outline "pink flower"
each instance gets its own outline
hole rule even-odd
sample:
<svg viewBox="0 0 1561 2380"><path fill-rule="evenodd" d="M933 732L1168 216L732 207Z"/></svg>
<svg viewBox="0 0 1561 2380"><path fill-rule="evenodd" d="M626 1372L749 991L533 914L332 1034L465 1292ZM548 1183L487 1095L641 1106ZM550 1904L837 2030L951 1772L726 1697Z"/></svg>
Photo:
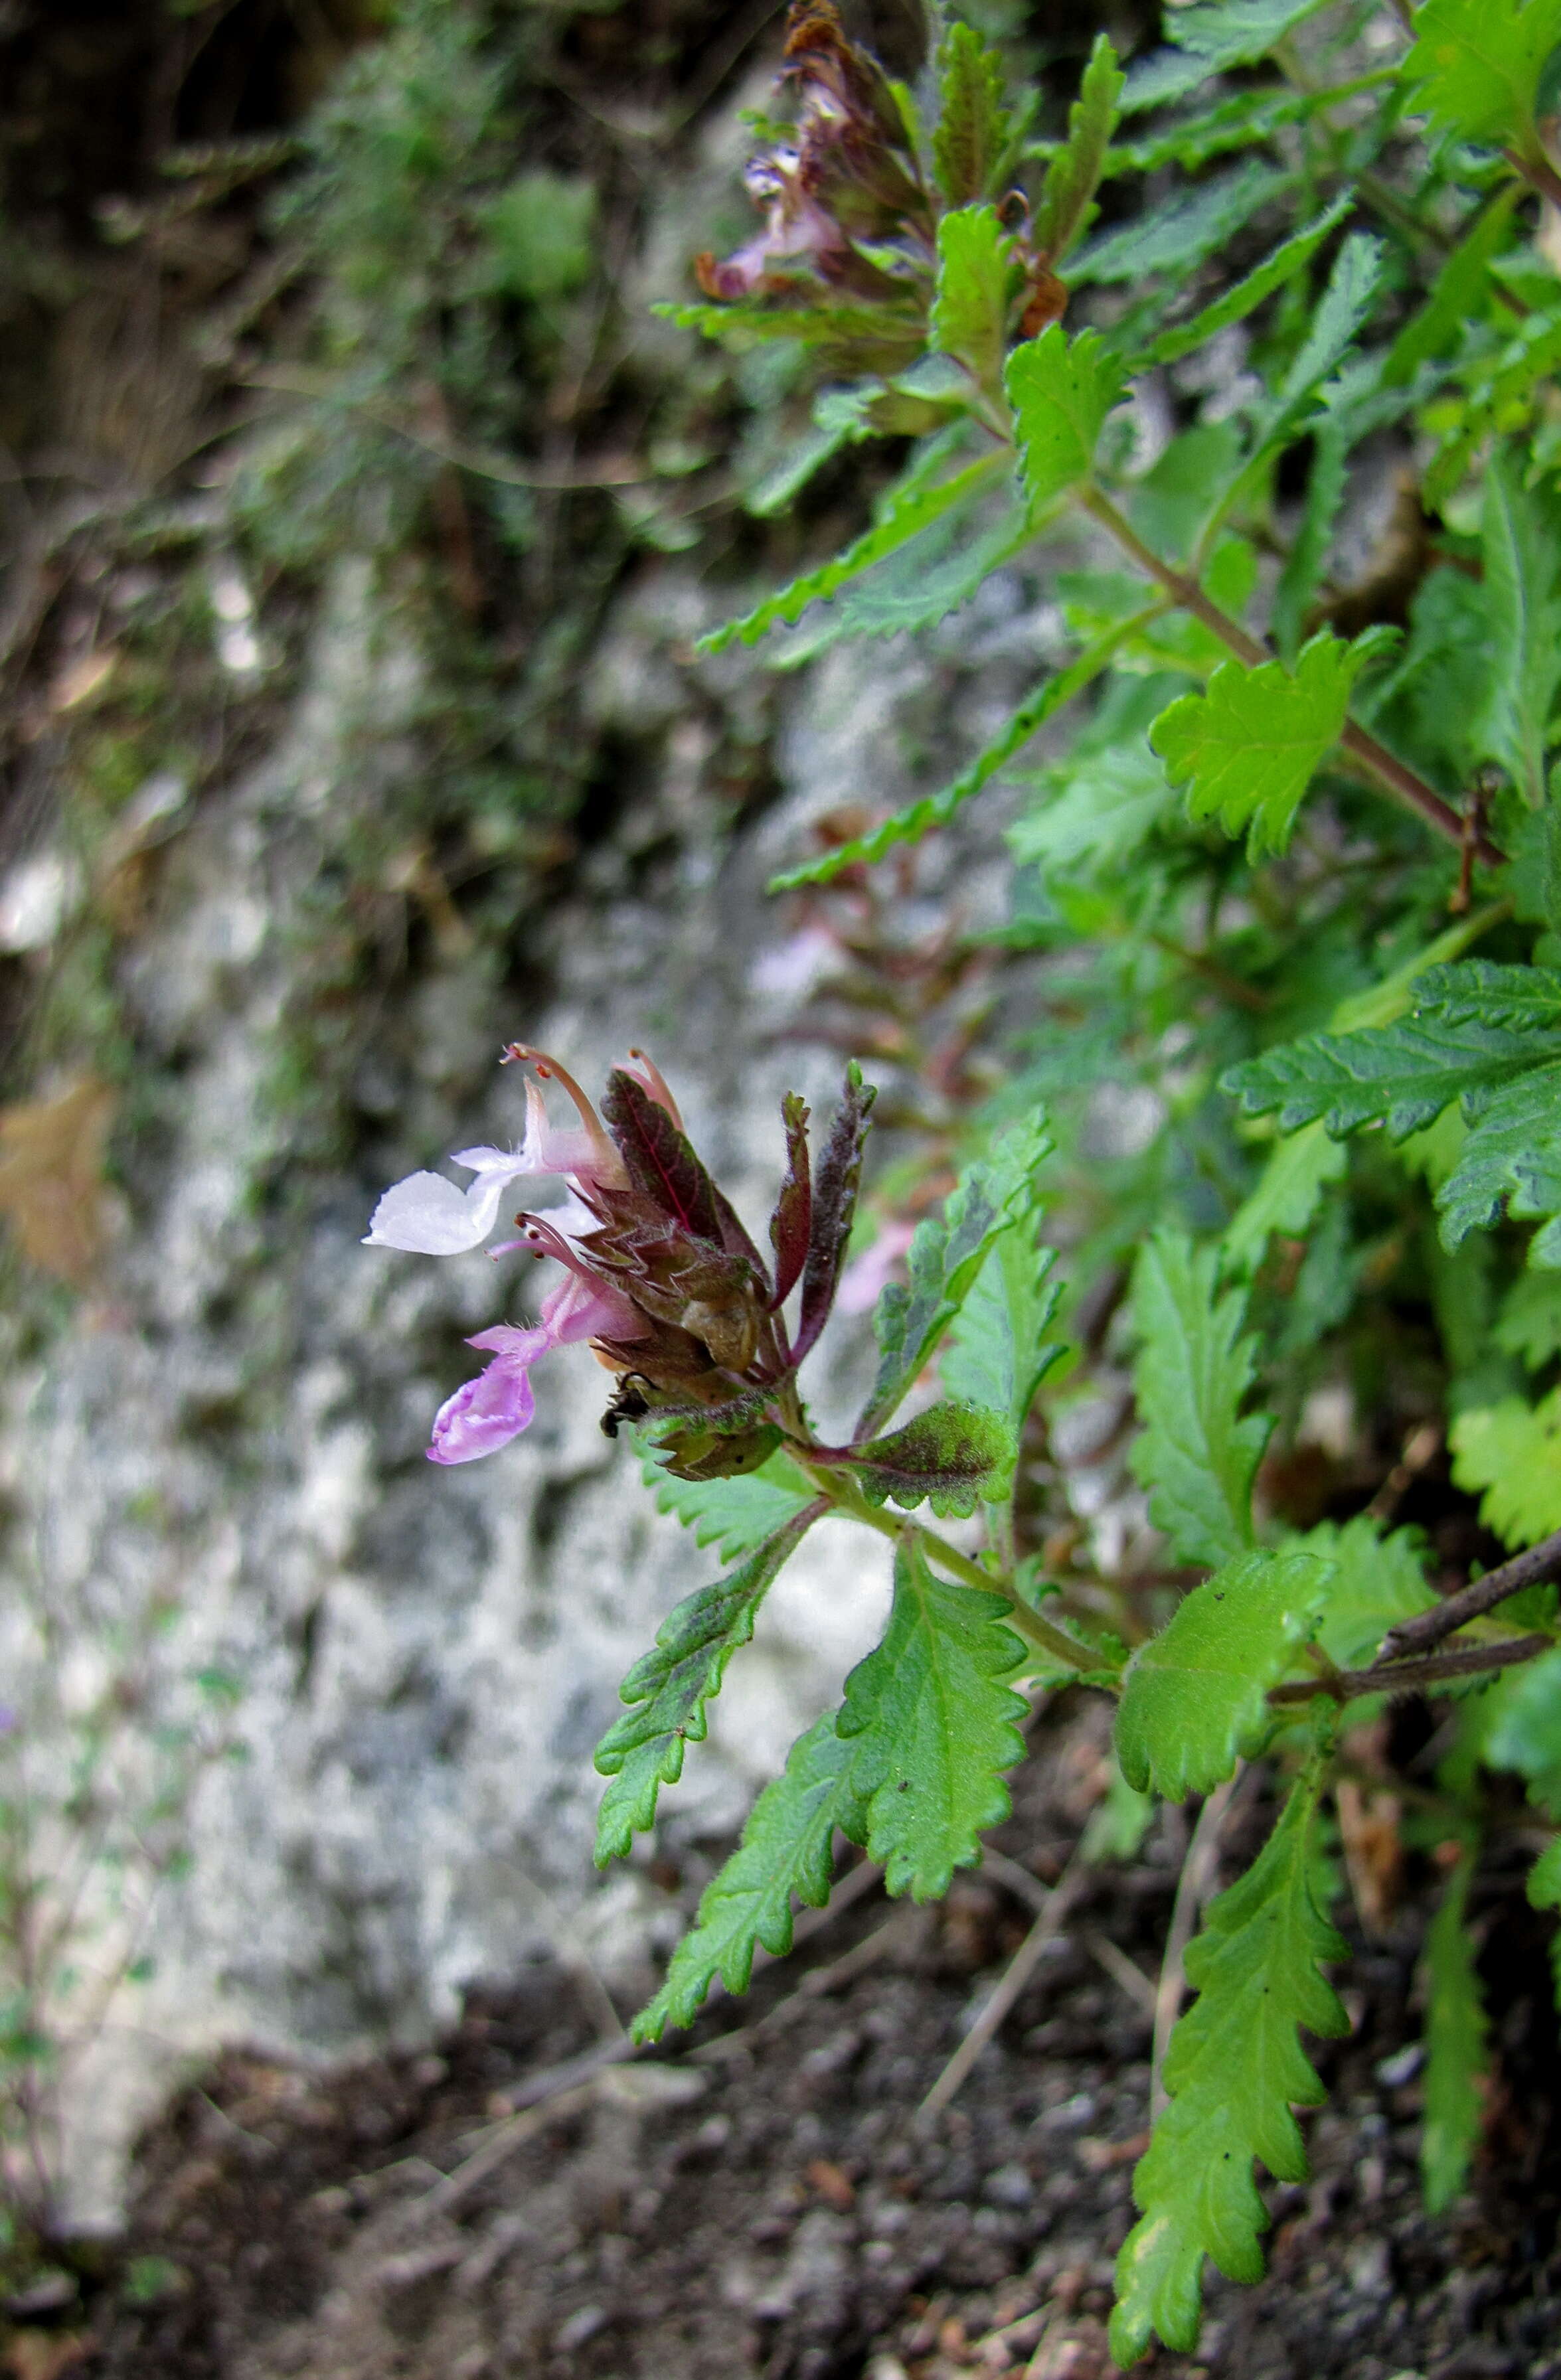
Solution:
<svg viewBox="0 0 1561 2380"><path fill-rule="evenodd" d="M493 1232L508 1185L523 1177L561 1176L578 1192L598 1184L621 1188L626 1179L622 1162L584 1092L557 1062L519 1043L509 1045L502 1062L532 1061L541 1078L557 1080L578 1111L579 1124L559 1129L551 1124L537 1081L527 1081L527 1130L519 1151L480 1146L453 1154L450 1161L476 1176L464 1189L432 1172L419 1172L396 1184L378 1200L364 1244L411 1253L444 1256L470 1252L482 1245ZM679 1123L677 1104L654 1063L636 1050L625 1069Z"/></svg>
<svg viewBox="0 0 1561 2380"><path fill-rule="evenodd" d="M428 1459L447 1466L468 1462L494 1451L528 1427L534 1415L534 1397L530 1378L530 1366L556 1347L601 1337L622 1341L635 1338L643 1325L628 1300L572 1269L548 1294L535 1327L498 1325L468 1340L468 1345L493 1353L494 1361L445 1402L435 1417Z"/></svg>
<svg viewBox="0 0 1561 2380"><path fill-rule="evenodd" d="M915 1228L909 1221L892 1220L885 1223L872 1245L846 1266L840 1279L835 1303L840 1312L856 1314L871 1310L909 1247Z"/></svg>
<svg viewBox="0 0 1561 2380"><path fill-rule="evenodd" d="M594 1193L626 1188L625 1165L585 1093L557 1062L522 1044L512 1044L503 1061L530 1062L542 1080L557 1080L574 1106L579 1122L561 1128L551 1123L537 1079L527 1081L527 1129L518 1151L479 1146L454 1154L451 1160L474 1177L465 1188L432 1172L419 1172L394 1184L378 1201L364 1245L442 1257L474 1251L489 1239L510 1185L521 1177L562 1177L573 1195L529 1227L527 1237L492 1251L525 1245L563 1263L567 1276L548 1293L536 1326L497 1325L467 1342L493 1354L494 1361L445 1402L435 1417L429 1459L449 1464L470 1461L500 1448L530 1425L535 1410L530 1366L553 1348L599 1338L628 1344L642 1337L648 1325L633 1305L583 1265L575 1243L600 1220L587 1202ZM657 1067L638 1050L623 1070L681 1126L677 1106Z"/></svg>
<svg viewBox="0 0 1561 2380"><path fill-rule="evenodd" d="M799 152L788 146L750 163L745 177L750 193L767 211L764 229L726 260L701 259L696 269L706 293L726 302L746 297L761 286L773 267L793 260L809 259L826 273L835 260L848 254L848 243L840 227L804 189Z"/></svg>

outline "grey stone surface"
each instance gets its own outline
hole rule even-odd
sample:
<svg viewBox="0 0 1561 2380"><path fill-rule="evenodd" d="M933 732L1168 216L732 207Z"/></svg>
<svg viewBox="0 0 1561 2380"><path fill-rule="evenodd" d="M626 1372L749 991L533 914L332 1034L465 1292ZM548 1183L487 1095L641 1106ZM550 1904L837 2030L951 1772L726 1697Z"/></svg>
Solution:
<svg viewBox="0 0 1561 2380"><path fill-rule="evenodd" d="M935 673L899 645L839 649L775 683L752 662L692 664L689 642L712 603L691 567L670 562L621 602L581 694L590 712L636 732L649 755L644 782L526 931L521 990L496 982L491 958L438 948L395 996L353 1086L363 1138L355 1172L288 1174L289 1115L272 1081L276 1034L310 932L319 932L320 822L410 769L420 668L358 561L339 565L288 724L259 768L187 816L125 988L136 1031L160 1068L144 1123L127 1141L128 1219L104 1288L6 1392L5 1484L14 1512L5 1654L40 1750L138 1648L139 1699L116 1756L152 1775L156 1730L190 1704L189 1678L214 1664L242 1682L233 1725L245 1755L201 1771L189 1820L190 1875L161 1891L150 1921L154 1975L118 1992L68 2070L64 2164L72 2212L93 2220L111 2209L128 2125L180 2061L218 2038L246 2038L323 2057L428 2034L467 1987L547 1945L614 1972L671 1922L642 1864L594 1876L592 1745L615 1710L616 1682L703 1564L597 1425L608 1381L583 1349L539 1368L537 1424L506 1452L451 1472L423 1460L433 1410L475 1363L461 1337L518 1309L528 1260L421 1259L359 1244L384 1183L470 1143L518 1134L523 1086L495 1057L514 1036L551 1048L590 1085L631 1044L645 1043L676 1082L693 1135L753 1224L762 1224L778 1175L780 1093L796 1086L827 1114L838 1061L787 1036L794 920L762 888L817 811L845 800L897 801L931 781L1018 690L1027 621L1016 589L945 636ZM887 1587L874 1548L826 1525L783 1576L665 1812L686 1838L728 1829L875 1632ZM774 699L780 797L736 831L705 772L712 700L748 719ZM1002 876L988 832L946 860L967 916L993 906ZM95 1956L106 1976L134 1922L100 1886Z"/></svg>

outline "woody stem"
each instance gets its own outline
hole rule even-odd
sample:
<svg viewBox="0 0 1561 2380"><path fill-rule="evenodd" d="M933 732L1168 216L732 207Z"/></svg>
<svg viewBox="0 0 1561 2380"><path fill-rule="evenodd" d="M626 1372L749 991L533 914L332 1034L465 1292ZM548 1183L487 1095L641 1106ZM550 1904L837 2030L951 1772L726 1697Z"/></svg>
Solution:
<svg viewBox="0 0 1561 2380"><path fill-rule="evenodd" d="M1091 482L1075 491L1079 504L1107 531L1147 576L1207 627L1247 666L1256 666L1275 658L1268 647L1255 638L1205 593L1195 578L1156 554L1106 495ZM1460 849L1470 842L1465 820L1442 796L1364 729L1350 720L1340 734L1337 743L1361 771ZM1475 855L1487 866L1500 866L1505 856L1482 832L1472 837Z"/></svg>

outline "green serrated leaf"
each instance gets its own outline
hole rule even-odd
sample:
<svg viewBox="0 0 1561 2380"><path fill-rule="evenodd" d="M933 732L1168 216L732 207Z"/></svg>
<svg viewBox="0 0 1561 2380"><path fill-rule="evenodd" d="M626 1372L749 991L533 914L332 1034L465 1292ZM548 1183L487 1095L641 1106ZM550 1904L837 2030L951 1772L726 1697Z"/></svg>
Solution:
<svg viewBox="0 0 1561 2380"><path fill-rule="evenodd" d="M1131 1787L1115 1758L1108 1758L1106 1791L1089 1818L1079 1841L1079 1855L1086 1863L1129 1862L1137 1857L1155 1813L1154 1798Z"/></svg>
<svg viewBox="0 0 1561 2380"><path fill-rule="evenodd" d="M699 1482L678 1479L665 1469L652 1433L638 1429L629 1433L646 1487L653 1491L658 1511L675 1515L701 1548L714 1544L722 1561L731 1561L758 1548L815 1500L816 1491L785 1451L777 1451L758 1469L746 1475Z"/></svg>
<svg viewBox="0 0 1561 2380"><path fill-rule="evenodd" d="M1481 1754L1487 1766L1522 1776L1531 1801L1555 1821L1561 1822L1561 1647L1505 1673L1490 1694L1488 1721Z"/></svg>
<svg viewBox="0 0 1561 2380"><path fill-rule="evenodd" d="M1287 1132L1320 1120L1336 1136L1381 1123L1395 1141L1421 1132L1457 1100L1469 1128L1436 1194L1444 1245L1455 1250L1472 1230L1494 1224L1504 1208L1518 1220L1544 1220L1531 1259L1543 1267L1561 1264L1561 977L1551 970L1471 961L1430 968L1415 984L1415 1014L1407 1020L1350 1032L1310 1037L1233 1070L1223 1080L1250 1112L1275 1112Z"/></svg>
<svg viewBox="0 0 1561 2380"><path fill-rule="evenodd" d="M1360 662L1354 650L1327 632L1311 639L1299 656L1293 675L1277 661L1250 667L1232 660L1220 664L1204 693L1183 696L1159 717L1150 737L1174 783L1187 785L1189 812L1196 820L1214 819L1232 836L1246 830L1250 850L1283 850L1311 777L1347 723L1349 692Z"/></svg>
<svg viewBox="0 0 1561 2380"><path fill-rule="evenodd" d="M1512 1285L1504 1296L1493 1332L1494 1343L1502 1353L1516 1356L1531 1373L1542 1369L1561 1354L1561 1278L1554 1272L1526 1271Z"/></svg>
<svg viewBox="0 0 1561 2380"><path fill-rule="evenodd" d="M737 346L788 340L810 346L888 348L903 342L905 362L909 362L922 345L921 323L908 313L902 323L879 308L863 306L765 307L755 304L677 301L654 303L650 311L681 328Z"/></svg>
<svg viewBox="0 0 1561 2380"><path fill-rule="evenodd" d="M1108 36L1099 33L1080 82L1079 95L1070 110L1067 142L1051 159L1035 216L1032 242L1037 252L1055 266L1062 261L1089 225L1095 212L1092 202L1117 113L1125 80Z"/></svg>
<svg viewBox="0 0 1561 2380"><path fill-rule="evenodd" d="M1140 1347L1133 1378L1141 1428L1130 1456L1135 1475L1150 1493L1150 1514L1178 1560L1217 1567L1251 1544L1250 1489L1272 1425L1264 1415L1239 1415L1256 1370L1253 1342L1241 1336L1245 1303L1238 1291L1217 1291L1217 1248L1196 1251L1185 1232L1163 1227L1146 1243L1135 1272L1132 1310Z"/></svg>
<svg viewBox="0 0 1561 2380"><path fill-rule="evenodd" d="M849 1675L837 1727L856 1746L851 1786L868 1806L868 1855L884 1865L886 1890L925 1900L944 1894L957 1867L971 1864L979 1855L981 1832L1007 1815L1010 1803L1001 1775L1023 1757L1024 1744L1016 1724L1029 1706L1003 1682L1025 1651L1006 1620L1007 1607L1000 1597L944 1580L930 1569L917 1538L903 1539L896 1558L894 1599L884 1641Z"/></svg>
<svg viewBox="0 0 1561 2380"><path fill-rule="evenodd" d="M1422 1974L1426 1998L1424 2111L1420 2159L1423 2199L1428 2214L1445 2213L1462 2189L1481 2131L1487 2025L1468 1924L1468 1895L1473 1869L1473 1856L1466 1851L1452 1874L1427 1932Z"/></svg>
<svg viewBox="0 0 1561 2380"><path fill-rule="evenodd" d="M1124 363L1098 334L1085 330L1070 343L1059 322L1012 351L1006 370L1006 391L1015 414L1022 479L1032 506L1038 509L1089 476L1102 428L1121 395L1125 382Z"/></svg>
<svg viewBox="0 0 1561 2380"><path fill-rule="evenodd" d="M810 1511L791 1522L736 1569L679 1602L659 1632L655 1646L628 1670L619 1693L631 1707L613 1724L596 1750L595 1766L610 1780L601 1803L595 1857L599 1866L628 1852L634 1834L654 1824L659 1788L680 1778L686 1742L702 1741L707 1732L706 1703L718 1692L732 1652L750 1640L758 1609L769 1587L816 1514Z"/></svg>
<svg viewBox="0 0 1561 2380"><path fill-rule="evenodd" d="M1028 510L1016 491L1004 490L986 504L960 504L860 574L831 599L813 607L795 630L774 641L769 659L780 670L795 670L835 644L852 638L919 633L938 624L975 595L989 577L1022 550L1034 534Z"/></svg>
<svg viewBox="0 0 1561 2380"><path fill-rule="evenodd" d="M1538 1857L1528 1879L1527 1896L1531 1905L1540 1909L1561 1909L1561 1835L1556 1835Z"/></svg>
<svg viewBox="0 0 1561 2380"><path fill-rule="evenodd" d="M1527 151L1534 140L1533 118L1541 74L1561 38L1561 0L1423 0L1415 16L1416 41L1403 65L1405 85L1418 88L1414 102L1467 140L1515 145Z"/></svg>
<svg viewBox="0 0 1561 2380"><path fill-rule="evenodd" d="M1354 233L1342 244L1305 339L1275 394L1257 417L1250 458L1221 497L1213 518L1222 519L1263 491L1277 455L1309 426L1321 392L1350 351L1384 285L1385 252L1382 241ZM1371 362L1350 388L1351 404L1361 405L1380 376L1380 363Z"/></svg>
<svg viewBox="0 0 1561 2380"><path fill-rule="evenodd" d="M929 327L933 348L960 362L981 386L995 390L1001 382L1011 291L1015 283L1015 243L991 205L971 205L945 214L938 226L937 272Z"/></svg>
<svg viewBox="0 0 1561 2380"><path fill-rule="evenodd" d="M935 176L945 197L956 206L987 196L997 166L1010 145L1012 123L1004 103L1005 77L1002 59L971 25L951 22L938 48L936 65L940 115L932 143Z"/></svg>
<svg viewBox="0 0 1561 2380"><path fill-rule="evenodd" d="M1051 1277L1055 1253L1036 1241L1037 1221L1022 1218L1012 1230L1000 1234L991 1248L951 1325L939 1369L944 1388L952 1398L1004 1415L1016 1437L1021 1432L1042 1379L1064 1352L1062 1342L1048 1336L1061 1290Z"/></svg>
<svg viewBox="0 0 1561 2380"><path fill-rule="evenodd" d="M1102 234L1071 258L1065 278L1074 285L1139 284L1168 272L1182 279L1249 225L1262 209L1290 190L1296 177L1285 169L1249 161L1137 217L1126 229Z"/></svg>
<svg viewBox="0 0 1561 2380"><path fill-rule="evenodd" d="M1270 1840L1249 1873L1214 1900L1187 1959L1188 1980L1200 1996L1172 2034L1163 2077L1170 2099L1134 2177L1134 2199L1142 2215L1118 2256L1109 2347L1118 2365L1128 2366L1143 2354L1154 2331L1172 2350L1190 2351L1198 2338L1205 2254L1230 2278L1253 2282L1263 2273L1261 2236L1270 2219L1251 2177L1255 2158L1281 2181L1302 2181L1309 2168L1293 2107L1320 2105L1324 2090L1298 2037L1300 2026L1326 2039L1348 2032L1348 2019L1319 1969L1348 1948L1317 1903L1314 1820L1323 1773L1318 1762L1297 1780Z"/></svg>
<svg viewBox="0 0 1561 2380"><path fill-rule="evenodd" d="M1260 1746L1272 1719L1267 1691L1281 1680L1299 1645L1309 1639L1325 1602L1332 1572L1329 1562L1299 1548L1279 1553L1253 1549L1239 1555L1185 1597L1166 1627L1136 1652L1126 1672L1115 1738L1117 1756L1130 1784L1179 1803L1190 1792L1205 1793L1234 1773L1238 1755Z"/></svg>
<svg viewBox="0 0 1561 2380"><path fill-rule="evenodd" d="M1549 494L1527 488L1513 457L1494 455L1486 470L1482 524L1488 698L1475 731L1484 756L1500 762L1534 808L1543 803L1550 735L1561 685L1561 516Z"/></svg>
<svg viewBox="0 0 1561 2380"><path fill-rule="evenodd" d="M1250 1279L1262 1262L1272 1233L1301 1237L1309 1229L1326 1189L1343 1178L1348 1169L1348 1154L1320 1121L1280 1139L1271 1154L1260 1182L1227 1226L1222 1244L1224 1268L1235 1277Z"/></svg>
<svg viewBox="0 0 1561 2380"><path fill-rule="evenodd" d="M1006 832L1009 846L1019 864L1038 866L1044 877L1070 880L1128 857L1177 807L1162 762L1143 734L1099 750L1088 752L1046 775L1048 797L1025 812Z"/></svg>
<svg viewBox="0 0 1561 2380"><path fill-rule="evenodd" d="M1473 1230L1493 1228L1505 1211L1514 1219L1545 1220L1531 1250L1531 1261L1552 1269L1561 1267L1561 1232L1555 1219L1561 1215L1561 1062L1533 1068L1502 1088L1462 1104L1470 1126L1456 1164L1435 1195L1443 1244L1456 1250Z"/></svg>
<svg viewBox="0 0 1561 2380"><path fill-rule="evenodd" d="M891 1283L882 1294L873 1318L882 1356L873 1390L858 1427L858 1437L877 1430L918 1377L969 1293L997 1238L1014 1228L1032 1207L1035 1175L1053 1145L1042 1113L1011 1126L994 1143L989 1157L964 1169L939 1218L927 1217L918 1225L908 1256L908 1284Z"/></svg>
<svg viewBox="0 0 1561 2380"><path fill-rule="evenodd" d="M996 1501L1007 1493L1017 1457L1016 1432L1004 1413L945 1399L893 1432L852 1449L850 1469L862 1494L874 1508L890 1501L906 1510L928 1501L938 1516L970 1517L980 1501Z"/></svg>
<svg viewBox="0 0 1561 2380"><path fill-rule="evenodd" d="M1259 89L1219 99L1214 105L1182 117L1139 141L1113 143L1105 160L1102 177L1159 171L1173 164L1192 171L1238 150L1269 143L1276 133L1384 80L1384 70L1379 69L1340 86L1325 86L1313 93ZM1173 60L1185 73L1188 60Z"/></svg>
<svg viewBox="0 0 1561 2380"><path fill-rule="evenodd" d="M805 884L829 882L847 867L878 861L892 848L920 843L928 833L947 823L962 806L994 779L1050 718L1099 676L1120 649L1160 607L1148 606L1133 619L1116 625L1067 668L1028 697L976 758L949 785L904 808L862 836L773 878L768 890L777 892Z"/></svg>
<svg viewBox="0 0 1561 2380"><path fill-rule="evenodd" d="M1255 269L1192 319L1162 333L1149 348L1145 362L1165 365L1197 350L1222 331L1249 316L1261 303L1301 273L1320 247L1352 210L1352 200L1342 196L1304 229L1285 240Z"/></svg>
<svg viewBox="0 0 1561 2380"><path fill-rule="evenodd" d="M938 521L952 509L983 493L1006 467L1006 456L996 454L983 456L945 478L928 480L917 466L885 499L874 526L830 563L805 573L738 620L701 638L698 650L716 654L736 642L753 644L776 623L795 625L811 601L826 599Z"/></svg>
<svg viewBox="0 0 1561 2380"><path fill-rule="evenodd" d="M834 1714L825 1714L792 1748L784 1773L761 1793L743 1832L740 1847L704 1889L693 1927L677 1948L662 1987L634 2021L631 2034L637 2043L657 2042L667 2025L689 2026L716 1977L735 1995L748 1990L757 1949L779 1957L790 1950L793 1934L792 1894L811 1907L827 1902L833 1872L833 1840L837 1828L860 1842L866 1837L866 1814L849 1781L858 1746L838 1736Z"/></svg>
<svg viewBox="0 0 1561 2380"><path fill-rule="evenodd" d="M1329 0L1203 0L1203 4L1167 13L1164 25L1167 40L1176 44L1135 62L1129 72L1121 112L1130 115L1188 97L1216 73L1231 67L1251 64L1264 56L1290 27L1327 4Z"/></svg>
<svg viewBox="0 0 1561 2380"><path fill-rule="evenodd" d="M1561 1527L1561 1390L1556 1390L1532 1407L1518 1396L1507 1397L1492 1405L1467 1409L1456 1416L1449 1431L1455 1483L1468 1492L1482 1494L1481 1518L1509 1547L1519 1549Z"/></svg>
<svg viewBox="0 0 1561 2380"><path fill-rule="evenodd" d="M1306 1037L1229 1071L1223 1080L1250 1113L1274 1113L1287 1133L1321 1119L1335 1136L1380 1123L1396 1142L1421 1130L1456 1099L1486 1099L1531 1068L1561 1060L1561 1038L1554 1028L1514 1026L1492 1011L1482 1013L1460 1002L1453 1014L1426 988L1440 975L1469 974L1480 962L1458 969L1435 970L1422 981L1413 1016L1383 1027ZM1541 970L1505 970L1501 973L1538 976Z"/></svg>
<svg viewBox="0 0 1561 2380"><path fill-rule="evenodd" d="M1308 1532L1299 1545L1330 1565L1332 1573L1314 1641L1341 1670L1363 1666L1373 1657L1388 1629L1434 1606L1437 1598L1425 1578L1423 1551L1417 1532L1405 1528L1384 1537L1371 1520L1362 1514L1341 1525L1325 1522Z"/></svg>
<svg viewBox="0 0 1561 2380"><path fill-rule="evenodd" d="M1511 218L1519 195L1516 186L1509 186L1486 205L1441 266L1425 300L1395 338L1382 371L1387 385L1408 385L1421 367L1461 344L1468 325L1488 296L1490 263L1511 240Z"/></svg>

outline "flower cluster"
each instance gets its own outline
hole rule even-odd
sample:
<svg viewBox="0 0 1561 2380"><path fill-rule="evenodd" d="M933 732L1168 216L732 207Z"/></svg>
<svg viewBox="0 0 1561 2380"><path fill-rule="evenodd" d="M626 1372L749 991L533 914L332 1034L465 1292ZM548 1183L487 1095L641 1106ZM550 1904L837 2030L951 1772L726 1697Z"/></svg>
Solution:
<svg viewBox="0 0 1561 2380"><path fill-rule="evenodd" d="M920 432L942 419L933 393L896 380L926 346L939 272L939 224L949 212L985 199L997 202L1007 228L1010 285L1006 302L1021 337L1031 337L1065 313L1068 295L1043 244L1036 245L1025 192L1008 186L1023 132L992 93L945 92L943 120L930 146L875 58L847 39L835 0L792 0L779 82L792 124L776 129L746 168L746 187L765 218L756 236L723 260L707 251L694 259L694 273L704 295L750 320L753 310L818 316L807 333L823 357L842 371L887 375L891 384L872 399L871 419L881 431Z"/></svg>
<svg viewBox="0 0 1561 2380"><path fill-rule="evenodd" d="M876 60L847 40L834 0L797 0L788 23L781 83L795 101L796 128L750 162L746 176L749 191L766 214L763 229L725 261L706 253L696 261L695 273L706 295L726 302L762 293L797 297L812 287L868 298L893 297L909 274L930 279L936 251L933 210L895 94Z"/></svg>
<svg viewBox="0 0 1561 2380"><path fill-rule="evenodd" d="M439 1174L419 1172L388 1189L375 1208L366 1245L448 1257L479 1249L495 1228L507 1188L520 1178L555 1177L567 1186L565 1205L515 1218L521 1236L493 1250L494 1256L525 1248L563 1267L533 1325L497 1324L469 1342L493 1359L439 1409L429 1457L448 1465L487 1455L526 1429L535 1414L530 1368L553 1349L585 1342L618 1381L603 1425L613 1435L620 1420L657 1415L669 1463L685 1477L724 1476L762 1463L798 1415L794 1372L825 1321L838 1281L872 1094L852 1077L814 1185L807 1149L807 1109L794 1097L785 1106L789 1169L771 1222L772 1269L688 1140L675 1099L658 1069L639 1051L611 1074L600 1114L568 1072L546 1054L516 1043L504 1058L534 1068L527 1086L527 1130L518 1150L468 1148L452 1160L474 1177L464 1190ZM555 1081L573 1105L577 1120L560 1130L549 1118L542 1084ZM780 1310L799 1283L802 1305L794 1336Z"/></svg>

